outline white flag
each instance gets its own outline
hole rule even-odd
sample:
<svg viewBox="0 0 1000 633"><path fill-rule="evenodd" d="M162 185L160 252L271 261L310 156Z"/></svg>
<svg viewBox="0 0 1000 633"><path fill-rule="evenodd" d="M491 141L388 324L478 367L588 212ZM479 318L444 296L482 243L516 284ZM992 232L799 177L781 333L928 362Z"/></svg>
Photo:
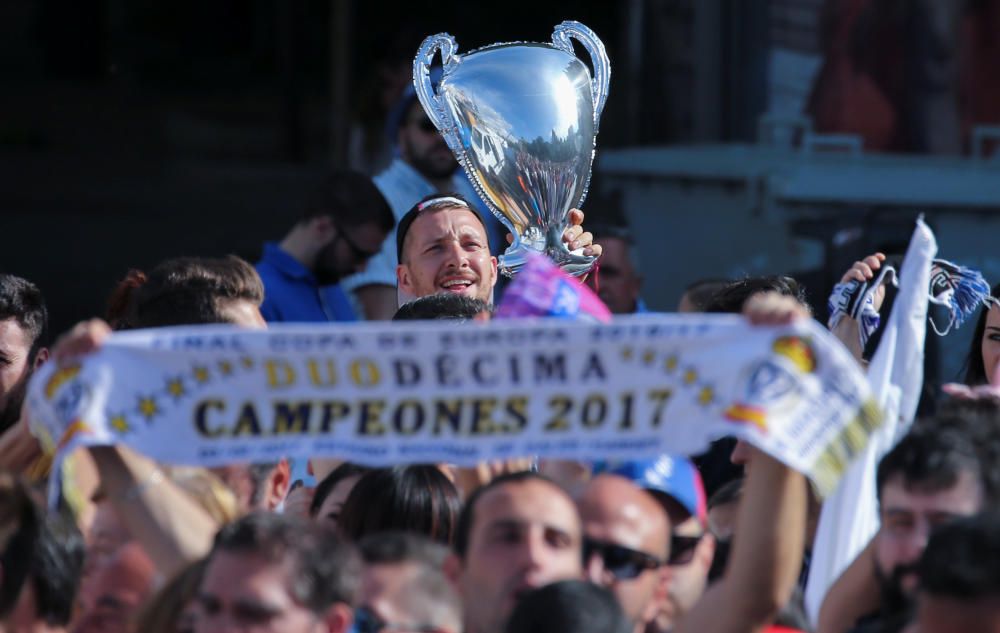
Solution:
<svg viewBox="0 0 1000 633"><path fill-rule="evenodd" d="M909 429L915 415L923 383L924 343L926 331L928 297L932 260L938 251L933 233L919 218L899 274L898 293L878 347L869 366L868 375L873 394L885 415L885 423L872 436L866 448L846 472L835 491L824 503L814 544L805 597L806 608L813 625L817 622L822 600L831 585L871 540L879 526L876 486L876 472L879 461Z"/></svg>

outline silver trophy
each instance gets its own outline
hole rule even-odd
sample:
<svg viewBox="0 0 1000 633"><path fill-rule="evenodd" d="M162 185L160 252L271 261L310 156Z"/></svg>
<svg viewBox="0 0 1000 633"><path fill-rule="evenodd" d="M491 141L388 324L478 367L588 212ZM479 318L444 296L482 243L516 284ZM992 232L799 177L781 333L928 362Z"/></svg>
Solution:
<svg viewBox="0 0 1000 633"><path fill-rule="evenodd" d="M603 44L588 27L570 20L555 27L551 44L502 42L458 56L455 38L445 33L425 38L414 61L414 85L421 104L469 176L479 195L514 236L514 241L500 258L500 270L509 277L523 265L529 252L544 253L570 274L579 275L591 269L595 258L570 251L562 240L569 210L580 206L588 189L599 119L607 97L610 68ZM444 72L435 95L430 76L430 64L440 49ZM591 55L596 78L574 54L571 38L578 40Z"/></svg>

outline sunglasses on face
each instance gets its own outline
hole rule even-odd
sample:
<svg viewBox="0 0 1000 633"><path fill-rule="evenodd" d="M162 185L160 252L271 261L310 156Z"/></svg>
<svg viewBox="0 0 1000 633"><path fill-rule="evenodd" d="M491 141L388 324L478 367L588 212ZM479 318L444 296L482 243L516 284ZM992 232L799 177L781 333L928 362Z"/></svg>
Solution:
<svg viewBox="0 0 1000 633"><path fill-rule="evenodd" d="M670 547L670 556L667 564L673 566L689 564L693 559L696 548L702 537L701 535L697 536L684 536L675 534L671 536Z"/></svg>
<svg viewBox="0 0 1000 633"><path fill-rule="evenodd" d="M379 633L385 631L394 631L412 633L436 633L440 630L437 627L429 625L411 625L387 622L375 614L370 608L363 606L355 609L354 614L354 630L358 633Z"/></svg>
<svg viewBox="0 0 1000 633"><path fill-rule="evenodd" d="M353 258L359 262L368 260L378 253L378 251L369 251L364 249L357 244L341 226L335 224L337 233L335 239L340 240L346 243L351 252Z"/></svg>
<svg viewBox="0 0 1000 633"><path fill-rule="evenodd" d="M590 561L595 555L600 556L603 563L603 567L617 579L622 580L634 579L645 571L657 569L663 565L663 561L650 554L622 546L592 539L584 539L583 554L585 562Z"/></svg>
<svg viewBox="0 0 1000 633"><path fill-rule="evenodd" d="M419 130L426 133L430 133L437 132L437 128L429 118L424 116L410 121L410 125L416 125Z"/></svg>

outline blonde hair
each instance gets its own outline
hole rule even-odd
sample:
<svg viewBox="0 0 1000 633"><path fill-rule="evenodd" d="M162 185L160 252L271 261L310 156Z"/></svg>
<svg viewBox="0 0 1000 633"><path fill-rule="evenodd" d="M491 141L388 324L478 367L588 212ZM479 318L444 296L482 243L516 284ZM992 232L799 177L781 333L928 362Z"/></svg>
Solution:
<svg viewBox="0 0 1000 633"><path fill-rule="evenodd" d="M217 476L204 468L185 466L164 467L165 474L179 487L183 490L221 526L238 518L241 514L235 493Z"/></svg>

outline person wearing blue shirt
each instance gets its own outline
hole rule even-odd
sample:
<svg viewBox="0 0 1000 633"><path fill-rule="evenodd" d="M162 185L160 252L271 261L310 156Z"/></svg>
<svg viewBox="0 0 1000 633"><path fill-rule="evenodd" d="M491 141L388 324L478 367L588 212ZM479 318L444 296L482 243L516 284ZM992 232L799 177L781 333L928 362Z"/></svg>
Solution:
<svg viewBox="0 0 1000 633"><path fill-rule="evenodd" d="M379 251L385 238L394 227L395 221L387 201L367 176L353 172L337 172L327 177L298 220L280 242L269 242L264 245L263 255L256 268L264 284L265 298L260 310L267 322L320 322L357 320L350 301L338 282L345 276L363 271L369 259Z"/></svg>

